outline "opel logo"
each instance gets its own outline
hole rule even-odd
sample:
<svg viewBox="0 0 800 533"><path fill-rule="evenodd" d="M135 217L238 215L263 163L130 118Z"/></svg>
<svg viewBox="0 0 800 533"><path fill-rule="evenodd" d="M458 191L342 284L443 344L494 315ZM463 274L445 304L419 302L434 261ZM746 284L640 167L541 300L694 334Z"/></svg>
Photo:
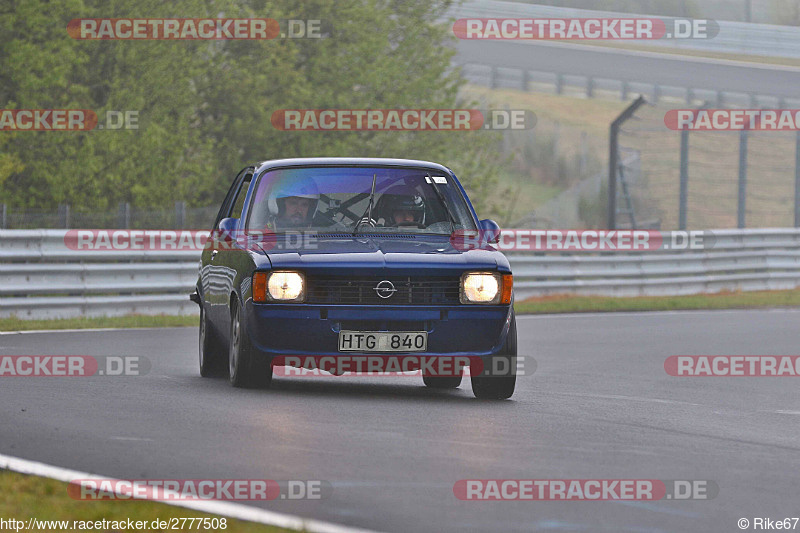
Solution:
<svg viewBox="0 0 800 533"><path fill-rule="evenodd" d="M388 280L384 280L379 282L374 289L379 297L385 299L390 298L397 290L394 286L392 282Z"/></svg>

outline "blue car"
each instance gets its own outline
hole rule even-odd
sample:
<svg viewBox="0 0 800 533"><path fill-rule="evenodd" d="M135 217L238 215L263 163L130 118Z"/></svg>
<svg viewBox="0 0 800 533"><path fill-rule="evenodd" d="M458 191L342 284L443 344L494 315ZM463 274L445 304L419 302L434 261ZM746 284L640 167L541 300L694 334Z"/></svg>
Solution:
<svg viewBox="0 0 800 533"><path fill-rule="evenodd" d="M508 259L491 245L499 238L499 227L492 220L479 220L460 182L448 167L425 161L373 158L304 158L266 161L243 169L229 188L202 256L196 290L190 297L200 305L200 374L205 377L227 371L233 387L268 387L276 368L312 358L342 358L365 357L441 361L448 358L468 361L474 396L489 399L511 398L515 388L517 340L513 301L513 279ZM434 388L459 387L466 368L457 365L451 374L436 373L421 363L424 385ZM460 246L459 235L476 235L477 245Z"/></svg>

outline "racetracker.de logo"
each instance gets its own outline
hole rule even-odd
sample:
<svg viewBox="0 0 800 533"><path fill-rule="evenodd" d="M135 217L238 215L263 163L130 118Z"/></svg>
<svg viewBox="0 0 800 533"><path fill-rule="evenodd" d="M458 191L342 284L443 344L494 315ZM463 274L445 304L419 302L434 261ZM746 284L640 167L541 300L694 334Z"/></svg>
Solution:
<svg viewBox="0 0 800 533"><path fill-rule="evenodd" d="M272 112L271 123L277 129L283 131L464 131L487 130L521 130L532 129L536 123L536 116L531 110L490 110L462 109L282 109Z"/></svg>
<svg viewBox="0 0 800 533"><path fill-rule="evenodd" d="M70 497L77 500L118 500L141 499L157 501L258 501L287 500L320 500L329 497L333 490L332 485L326 480L289 480L279 481L268 479L201 479L127 480L94 478L92 479L74 479L67 485L67 491Z"/></svg>
<svg viewBox="0 0 800 533"><path fill-rule="evenodd" d="M128 251L135 250L172 251L202 251L206 246L211 233L207 230L88 230L76 229L67 231L64 237L64 244L68 249L76 251Z"/></svg>
<svg viewBox="0 0 800 533"><path fill-rule="evenodd" d="M453 33L458 39L493 40L647 40L670 39L711 39L719 33L719 24L712 20L693 19L626 18L461 18L453 24Z"/></svg>
<svg viewBox="0 0 800 533"><path fill-rule="evenodd" d="M272 360L274 376L295 377L340 376L344 375L380 377L451 377L476 375L501 377L514 375L518 376L531 375L535 372L537 363L532 357L517 356L513 362L501 357L483 358L474 356L359 355L347 356L338 354L330 355L279 356ZM357 333L352 340L365 348L374 349L379 341L376 335L367 333ZM403 335L397 333L398 345L402 346Z"/></svg>
<svg viewBox="0 0 800 533"><path fill-rule="evenodd" d="M669 356L663 364L667 375L681 377L800 377L800 356L734 356L730 355L700 356L681 356Z"/></svg>
<svg viewBox="0 0 800 533"><path fill-rule="evenodd" d="M677 231L663 232L651 230L544 230L511 229L500 231L499 238L496 231L484 230L456 230L449 239L453 247L459 250L479 249L491 246L505 252L518 251L599 252L613 251L620 252L634 252L680 250L700 250L713 247L714 235L707 231ZM496 236L498 242L492 242Z"/></svg>
<svg viewBox="0 0 800 533"><path fill-rule="evenodd" d="M318 39L330 34L333 28L328 27L324 28L321 20L310 19L306 20L297 19L245 18L241 19L225 18L87 18L71 20L66 27L70 38L81 40L248 40L295 39L303 38Z"/></svg>
<svg viewBox="0 0 800 533"><path fill-rule="evenodd" d="M101 356L67 355L2 355L0 359L0 377L59 377L120 376L140 376L149 373L151 366L150 360L142 356Z"/></svg>
<svg viewBox="0 0 800 533"><path fill-rule="evenodd" d="M668 129L679 131L740 131L744 130L761 131L800 131L800 109L674 109L667 112L664 117L664 123Z"/></svg>
<svg viewBox="0 0 800 533"><path fill-rule="evenodd" d="M86 18L88 19L72 19L67 26L67 31L70 37L81 40L166 40L273 39L281 35L278 21L274 19L224 19L204 19L200 18L172 19Z"/></svg>
<svg viewBox="0 0 800 533"><path fill-rule="evenodd" d="M0 113L0 131L86 131L94 129L98 122L97 113L91 110L81 109L2 109Z"/></svg>
<svg viewBox="0 0 800 533"><path fill-rule="evenodd" d="M720 491L715 481L706 480L611 479L469 479L457 481L452 488L456 499L468 501L586 501L611 500L634 501L677 500L706 500L715 498Z"/></svg>
<svg viewBox="0 0 800 533"><path fill-rule="evenodd" d="M111 130L138 130L139 111L131 110L122 111L114 110L106 110L104 119L99 118L95 111L80 109L25 109L21 110L9 109L2 109L0 113L0 131L68 131Z"/></svg>
<svg viewBox="0 0 800 533"><path fill-rule="evenodd" d="M64 236L64 244L68 250L88 252L171 251L202 251L206 249L228 250L241 249L257 251L264 250L306 250L318 248L318 233L314 231L300 232L287 231L279 234L266 230L235 230L224 232L217 230L213 232L206 230L100 230L76 229L67 231Z"/></svg>

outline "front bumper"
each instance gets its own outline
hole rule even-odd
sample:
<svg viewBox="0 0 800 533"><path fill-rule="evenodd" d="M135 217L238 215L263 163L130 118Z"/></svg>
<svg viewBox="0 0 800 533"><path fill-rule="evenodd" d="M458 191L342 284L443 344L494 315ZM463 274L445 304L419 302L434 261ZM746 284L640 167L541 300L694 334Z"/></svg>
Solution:
<svg viewBox="0 0 800 533"><path fill-rule="evenodd" d="M340 330L373 331L428 331L428 351L410 353L419 356L490 356L500 353L508 334L512 310L510 305L485 306L461 305L441 307L421 306L357 306L301 304L256 304L250 300L245 304L246 330L254 350L268 357L283 355L375 355L375 353L338 352L338 335ZM402 351L391 355L403 356Z"/></svg>

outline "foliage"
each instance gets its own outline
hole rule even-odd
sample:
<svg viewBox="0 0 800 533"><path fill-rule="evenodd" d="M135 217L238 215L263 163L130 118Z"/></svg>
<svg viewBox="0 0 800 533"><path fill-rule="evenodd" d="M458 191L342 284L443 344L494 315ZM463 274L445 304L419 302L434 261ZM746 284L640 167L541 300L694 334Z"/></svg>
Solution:
<svg viewBox="0 0 800 533"><path fill-rule="evenodd" d="M187 200L190 206L217 204L239 170L254 161L297 156L370 156L430 159L449 165L472 191L484 191L497 180L497 138L485 132L283 132L269 123L273 112L282 109L374 109L463 107L457 96L462 79L452 68L449 25L436 23L449 6L450 0L308 0L301 3L272 0L142 0L133 4L123 0L13 0L0 10L0 109L95 109L102 125L107 111L139 111L139 129L122 130L96 129L86 132L0 132L0 201L16 207L54 208L58 203L70 203L75 209L112 209L121 202L166 207L177 199ZM226 41L148 40L73 40L65 30L70 19L126 17L315 19L330 31L322 38ZM477 208L487 207L476 197Z"/></svg>

